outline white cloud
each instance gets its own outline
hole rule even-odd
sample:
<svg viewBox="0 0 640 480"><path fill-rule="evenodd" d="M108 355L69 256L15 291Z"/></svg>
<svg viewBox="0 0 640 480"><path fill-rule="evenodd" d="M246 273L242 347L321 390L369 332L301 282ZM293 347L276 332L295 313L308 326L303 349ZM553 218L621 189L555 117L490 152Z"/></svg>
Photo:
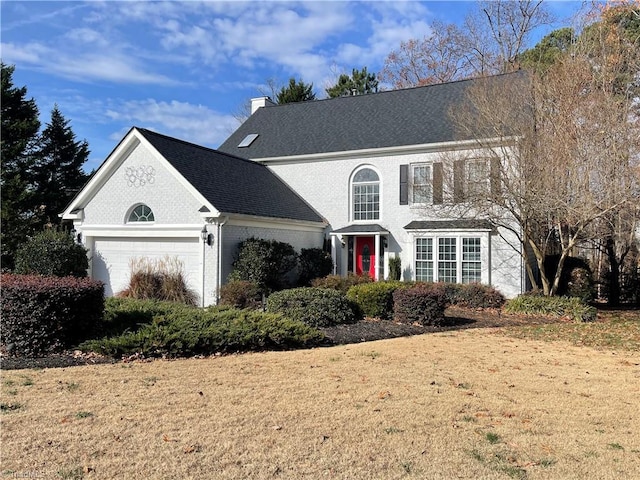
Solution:
<svg viewBox="0 0 640 480"><path fill-rule="evenodd" d="M112 122L138 126L151 129L168 135L199 144L215 147L225 140L238 125L238 120L232 115L218 113L204 106L175 101L164 102L153 99L122 102L107 110L105 114Z"/></svg>
<svg viewBox="0 0 640 480"><path fill-rule="evenodd" d="M116 52L85 50L79 52L65 51L34 42L19 46L13 43L2 43L3 60L9 63L17 63L44 71L52 75L61 76L79 82L106 81L117 83L138 84L175 85L179 83L161 74L155 74L138 65L129 56Z"/></svg>

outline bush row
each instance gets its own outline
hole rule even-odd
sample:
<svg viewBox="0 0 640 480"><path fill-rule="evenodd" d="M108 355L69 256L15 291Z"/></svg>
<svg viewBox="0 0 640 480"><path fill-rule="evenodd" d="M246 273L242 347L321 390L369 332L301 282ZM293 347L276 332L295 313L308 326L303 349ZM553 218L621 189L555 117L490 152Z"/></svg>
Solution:
<svg viewBox="0 0 640 480"><path fill-rule="evenodd" d="M360 284L350 287L347 293L347 297L358 305L364 315L385 319L393 319L395 307L394 292L399 289L413 288L419 286L432 286L439 285L443 290L436 290L444 294L447 306L454 305L469 308L499 308L503 305L505 300L501 293L489 286L478 284L464 284L415 282L381 281L380 282ZM422 289L416 290L422 292L428 290Z"/></svg>
<svg viewBox="0 0 640 480"><path fill-rule="evenodd" d="M102 283L85 278L69 277L45 277L29 275L2 274L2 289L0 293L1 305L2 342L10 354L20 356L36 356L60 351L76 344L95 332L102 318L104 307L104 287Z"/></svg>
<svg viewBox="0 0 640 480"><path fill-rule="evenodd" d="M596 320L597 310L593 307L588 305L581 299L577 297L552 297L536 295L522 295L506 302L504 306L504 312L511 313L533 315L547 315L559 317L568 317L576 321L583 322Z"/></svg>
<svg viewBox="0 0 640 480"><path fill-rule="evenodd" d="M324 338L321 332L299 321L288 319L281 315L253 311L214 307L202 309L166 302L119 299L116 303L109 301L105 321L114 331L116 327L125 331L118 335L84 342L79 347L85 351L93 351L112 356L132 355L137 353L150 357L175 357L202 354L206 355L218 352L231 352L311 346L319 343Z"/></svg>

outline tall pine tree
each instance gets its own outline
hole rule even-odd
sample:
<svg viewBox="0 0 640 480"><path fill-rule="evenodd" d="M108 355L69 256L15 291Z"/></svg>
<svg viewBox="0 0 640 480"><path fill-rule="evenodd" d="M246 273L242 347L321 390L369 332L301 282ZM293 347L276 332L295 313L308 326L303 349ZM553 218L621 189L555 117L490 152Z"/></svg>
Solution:
<svg viewBox="0 0 640 480"><path fill-rule="evenodd" d="M300 102L315 100L316 98L313 92L313 84L306 84L301 80L297 82L294 78L290 78L288 86L282 87L280 91L277 95L277 103L280 104Z"/></svg>
<svg viewBox="0 0 640 480"><path fill-rule="evenodd" d="M339 76L337 83L333 86L325 90L328 96L332 98L351 95L355 94L360 95L378 92L378 81L375 74L368 72L365 66L362 70L352 69L352 75L350 76L343 74Z"/></svg>
<svg viewBox="0 0 640 480"><path fill-rule="evenodd" d="M37 201L40 206L41 221L45 224L55 224L59 222L58 214L62 211L73 197L82 188L88 177L82 170L82 166L87 160L90 152L86 140L76 142L76 137L68 121L64 117L56 104L51 113L51 119L41 134L36 164L34 170L34 183Z"/></svg>
<svg viewBox="0 0 640 480"><path fill-rule="evenodd" d="M27 91L26 87L14 87L13 80L14 66L8 66L1 62L1 129L0 136L2 164L0 178L1 200L1 252L3 269L12 269L14 265L14 256L17 249L37 228L34 207L35 190L31 178L34 161L34 153L40 125L38 118L38 110L34 98L26 99Z"/></svg>

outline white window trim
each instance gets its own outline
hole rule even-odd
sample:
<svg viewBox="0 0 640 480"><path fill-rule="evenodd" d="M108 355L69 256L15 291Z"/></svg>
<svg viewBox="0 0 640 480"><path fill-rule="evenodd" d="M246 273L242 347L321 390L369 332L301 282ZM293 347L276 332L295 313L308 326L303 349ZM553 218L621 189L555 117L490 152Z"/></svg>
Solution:
<svg viewBox="0 0 640 480"><path fill-rule="evenodd" d="M410 164L410 204L418 206L431 205L433 204L433 162L419 162ZM429 198L426 202L415 202L415 188L417 184L415 182L415 167L430 167L430 175L427 183L431 186ZM424 184L418 184L421 185L426 185Z"/></svg>
<svg viewBox="0 0 640 480"><path fill-rule="evenodd" d="M368 164L357 166L353 171L349 179L349 217L352 223L359 224L366 224L374 222L379 222L382 220L383 198L382 176L379 170L373 166ZM355 219L354 185L354 178L358 172L365 169L369 169L375 172L378 177L378 218L372 219ZM360 182L359 185L374 184L377 182Z"/></svg>
<svg viewBox="0 0 640 480"><path fill-rule="evenodd" d="M138 203L134 205L127 211L125 219L125 224L146 225L150 225L155 223L155 213L153 209L149 205L145 203ZM135 210L140 207L146 207L154 218L153 220L146 220L142 221L138 220L131 220L131 216Z"/></svg>
<svg viewBox="0 0 640 480"><path fill-rule="evenodd" d="M480 283L487 285L491 285L490 264L490 241L488 232L481 231L447 232L415 232L412 244L412 274L413 280L417 280L416 262L418 261L417 256L417 238L431 238L433 247L433 281L438 283L438 270L439 238L456 238L456 283L462 284L462 275L463 251L462 242L464 238L480 238L480 260L481 268Z"/></svg>

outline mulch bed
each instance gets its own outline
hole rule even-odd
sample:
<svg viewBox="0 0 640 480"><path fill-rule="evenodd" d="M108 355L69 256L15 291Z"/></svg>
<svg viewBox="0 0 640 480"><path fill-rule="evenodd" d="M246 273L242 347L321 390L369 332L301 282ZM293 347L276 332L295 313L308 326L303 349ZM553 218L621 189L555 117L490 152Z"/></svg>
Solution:
<svg viewBox="0 0 640 480"><path fill-rule="evenodd" d="M402 324L395 322L368 318L353 324L322 328L326 338L322 346L330 346L357 343L422 334L474 328L489 328L559 322L557 319L538 317L527 317L519 315L507 315L500 312L490 310L478 311L452 307L447 309L445 322L440 326L426 326ZM0 369L4 370L38 368L59 368L75 366L123 362L120 360L91 353L87 354L77 351L70 351L39 358L0 356Z"/></svg>

